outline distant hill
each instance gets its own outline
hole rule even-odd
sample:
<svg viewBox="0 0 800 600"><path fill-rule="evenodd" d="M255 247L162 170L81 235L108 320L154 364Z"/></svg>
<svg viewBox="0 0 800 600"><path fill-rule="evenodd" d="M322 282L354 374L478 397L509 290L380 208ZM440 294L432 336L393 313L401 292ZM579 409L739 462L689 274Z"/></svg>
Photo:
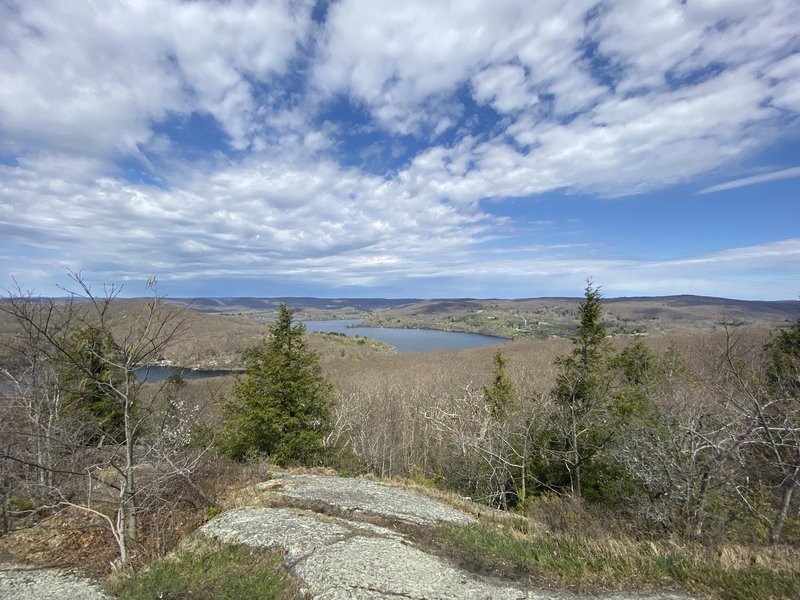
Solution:
<svg viewBox="0 0 800 600"><path fill-rule="evenodd" d="M368 326L418 328L481 333L511 338L528 337L538 338L567 337L574 331L580 298L476 299L467 298L426 300L414 299L277 297L273 298L228 297L224 298L169 298L169 302L190 308L184 315L188 331L177 340L164 355L174 364L207 368L225 368L240 365L243 350L261 340L280 303L285 302L297 310L299 319L358 318ZM611 335L634 335L691 334L718 331L727 326L765 330L791 323L800 318L800 301L750 301L686 295L682 296L605 298L603 302L606 326ZM144 300L140 299L115 300L109 313L110 323L116 335L124 335L131 323L127 316L142 312ZM8 314L0 310L0 366L8 363L12 342L20 330ZM345 338L329 338L313 336L318 349L328 348L330 355L367 351L366 347L348 345Z"/></svg>
<svg viewBox="0 0 800 600"><path fill-rule="evenodd" d="M574 328L578 317L577 310L582 298L550 298L505 299L446 299L420 301L373 311L365 323L373 326L414 327L476 332L513 338L525 336L539 337L568 336ZM800 301L749 301L697 296L665 296L659 297L607 298L603 300L605 320L609 333L617 335L631 334L646 335L680 331L685 332L712 331L727 325L770 328L794 321L800 316Z"/></svg>
<svg viewBox="0 0 800 600"><path fill-rule="evenodd" d="M491 303L523 305L528 304L579 303L583 297L535 297L514 299L482 298L455 298L433 299L405 298L396 299L386 298L327 298L305 297L208 297L180 298L168 297L169 302L191 306L193 310L216 312L234 310L240 308L255 310L273 310L282 302L296 309L335 310L350 309L371 310L416 305L423 305L442 310L473 308ZM689 295L672 295L667 296L607 297L602 299L605 304L616 304L667 305L675 307L704 307L725 308L750 312L780 313L795 316L800 306L800 301L794 300L775 301L731 299L716 297Z"/></svg>
<svg viewBox="0 0 800 600"><path fill-rule="evenodd" d="M421 301L417 299L350 298L337 298L333 299L308 297L271 297L267 298L247 297L201 297L199 298L169 298L170 302L186 305L199 312L230 312L269 311L277 309L279 303L285 303L295 310L302 311L314 310L319 311L371 311L383 308L391 308Z"/></svg>
<svg viewBox="0 0 800 600"><path fill-rule="evenodd" d="M271 314L282 301L297 310L300 319L361 318L369 326L396 327L412 327L484 333L512 338L524 336L540 337L569 336L575 325L578 306L582 298L554 297L511 299L488 299L460 298L424 300L420 299L278 297L271 298L227 297L223 298L182 298L169 300L186 305L199 312L235 314L270 320ZM725 325L770 328L796 320L800 315L800 301L752 301L689 295L603 298L608 332L618 335L631 334L646 335L679 331L686 332L715 330Z"/></svg>
<svg viewBox="0 0 800 600"><path fill-rule="evenodd" d="M619 307L639 314L653 316L683 316L691 314L701 314L705 316L725 317L726 314L732 318L739 316L745 319L757 321L765 320L769 322L792 321L800 317L800 301L754 301L687 295L675 296L616 298L604 300L609 310Z"/></svg>

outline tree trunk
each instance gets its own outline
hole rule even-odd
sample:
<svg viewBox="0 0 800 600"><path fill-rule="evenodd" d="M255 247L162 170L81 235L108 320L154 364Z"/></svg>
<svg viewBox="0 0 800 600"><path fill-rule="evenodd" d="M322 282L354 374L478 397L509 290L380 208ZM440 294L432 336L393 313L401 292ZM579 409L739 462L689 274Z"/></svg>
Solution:
<svg viewBox="0 0 800 600"><path fill-rule="evenodd" d="M126 468L124 490L125 495L123 508L126 514L126 533L129 539L135 540L137 536L137 518L136 509L135 486L134 480L133 467Z"/></svg>
<svg viewBox="0 0 800 600"><path fill-rule="evenodd" d="M581 497L581 463L578 445L577 425L573 406L571 418L572 417L571 441L573 457L573 496L579 500Z"/></svg>
<svg viewBox="0 0 800 600"><path fill-rule="evenodd" d="M783 527L790 508L793 493L798 484L800 472L800 466L798 466L791 475L788 476L783 485L783 490L781 506L776 516L770 535L770 540L772 544L779 544L781 540L782 532Z"/></svg>
<svg viewBox="0 0 800 600"><path fill-rule="evenodd" d="M709 466L706 466L703 471L701 478L700 488L698 492L696 504L693 517L694 519L694 524L692 532L692 537L697 540L702 534L704 523L704 511L708 485L710 474Z"/></svg>
<svg viewBox="0 0 800 600"><path fill-rule="evenodd" d="M126 516L124 508L124 485L120 492L120 500L117 512L116 527L110 522L110 529L118 545L119 553L119 562L118 566L122 568L126 567L128 563L127 541L126 528Z"/></svg>
<svg viewBox="0 0 800 600"><path fill-rule="evenodd" d="M10 482L9 478L3 477L0 483L0 533L7 533L10 529L11 525L9 516L10 510Z"/></svg>
<svg viewBox="0 0 800 600"><path fill-rule="evenodd" d="M132 426L131 403L128 398L124 398L124 404L125 450L126 453L125 462L122 503L121 507L125 521L124 534L127 540L135 541L137 536L136 493L134 474L135 461L134 452L134 429Z"/></svg>
<svg viewBox="0 0 800 600"><path fill-rule="evenodd" d="M52 441L58 420L60 399L60 390L54 389L51 402L49 408L48 421L47 428L45 432L45 453L47 458L46 467L46 485L51 488L54 483L54 475L53 470L54 466Z"/></svg>

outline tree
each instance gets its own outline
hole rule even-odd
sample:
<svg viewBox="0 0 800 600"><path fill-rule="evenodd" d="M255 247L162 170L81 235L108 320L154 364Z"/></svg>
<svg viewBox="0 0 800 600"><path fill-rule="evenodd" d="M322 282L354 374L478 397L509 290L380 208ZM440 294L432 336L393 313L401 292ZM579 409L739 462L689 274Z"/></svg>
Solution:
<svg viewBox="0 0 800 600"><path fill-rule="evenodd" d="M125 438L124 410L113 390L124 384L125 372L119 365L120 349L116 347L110 332L90 323L73 332L69 338L65 349L69 359L62 357L55 361L64 391L63 408L69 413L84 424L83 439L86 445L118 444Z"/></svg>
<svg viewBox="0 0 800 600"><path fill-rule="evenodd" d="M611 457L625 469L627 476L637 487L632 491L644 493L645 503L638 508L648 527L656 526L664 532L693 534L703 523L705 497L718 482L709 478L717 472L723 477L728 477L730 465L719 462L717 450L727 432L721 421L711 393L700 384L700 377L692 374L688 357L673 344L663 354L655 355L649 347L638 340L621 351L615 360L623 386L617 394L618 415L625 427L617 427L610 449Z"/></svg>
<svg viewBox="0 0 800 600"><path fill-rule="evenodd" d="M54 332L64 329L64 314L51 302L43 302L18 288L0 303L0 312L12 316L12 321L22 325L12 338L7 341L1 371L8 396L2 420L5 435L0 436L7 441L3 456L8 456L13 446L15 458L25 457L12 471L18 472L17 491L23 489L26 483L35 480L43 490L52 485L57 442L62 436L62 388L59 375L50 358L54 353L50 339ZM27 467L27 461L40 467ZM25 470L35 473L31 477ZM6 491L11 486L2 486Z"/></svg>
<svg viewBox="0 0 800 600"><path fill-rule="evenodd" d="M159 393L148 394L148 407L140 406L144 382L137 376L137 370L155 362L176 338L186 330L185 309L167 305L158 293L156 278L150 278L147 285L154 295L120 320L113 318L121 288L112 285L103 287L103 293L95 293L79 273L69 273L77 291L66 290L67 299L38 298L18 287L0 303L0 310L15 321L20 332L17 353L25 370L15 377L24 415L34 426L30 430L36 437L37 452L34 458L10 445L1 457L46 475L38 481L51 509L72 507L102 518L118 545L120 565L128 563L130 544L137 539L138 522L143 491L137 484L136 474L142 460L136 444ZM74 440L86 446L85 427L76 437L74 428L59 423L66 412L72 412L77 421L90 419L90 437L105 444L100 449L76 448ZM73 464L56 465L52 449L56 442L82 457ZM88 494L82 498L74 485L83 478L87 479ZM109 515L107 505L116 496L113 514Z"/></svg>
<svg viewBox="0 0 800 600"><path fill-rule="evenodd" d="M611 380L608 373L613 353L602 318L601 291L591 280L587 280L585 299L578 307L579 323L572 339L574 348L571 354L557 359L556 363L560 370L552 396L564 412L566 429L566 449L564 462L569 472L571 487L574 497L581 498L583 470L586 465L601 448L612 432L607 414L612 399Z"/></svg>
<svg viewBox="0 0 800 600"><path fill-rule="evenodd" d="M760 404L758 412L763 442L773 465L777 470L781 479L781 496L779 506L770 533L771 543L780 543L785 521L788 515L794 493L800 483L800 318L790 327L779 331L767 345L765 349L767 353L767 401Z"/></svg>
<svg viewBox="0 0 800 600"><path fill-rule="evenodd" d="M222 430L221 451L238 461L255 454L266 455L280 464L299 463L309 464L319 459L324 449L326 437L331 429L330 418L333 402L333 388L323 375L318 357L307 345L304 339L305 327L302 323L293 323L293 311L281 303L278 316L262 343L247 350L244 356L247 365L246 376L235 385L232 398L223 405L225 420Z"/></svg>
<svg viewBox="0 0 800 600"><path fill-rule="evenodd" d="M687 497L692 538L702 535L711 516L722 522L718 501L723 500L731 513L736 514L730 500L738 499L749 515L764 525L773 544L780 541L784 524L789 512L800 469L800 400L797 395L799 340L800 327L793 327L780 332L765 346L760 340L736 331L726 322L724 340L719 351L706 351L694 363L701 366L697 376L708 394L708 400L692 421L685 423L680 438L692 442L692 471L697 484ZM691 403L694 408L700 405L696 396ZM717 506L710 508L712 492Z"/></svg>
<svg viewBox="0 0 800 600"><path fill-rule="evenodd" d="M778 331L766 346L768 361L767 375L772 390L775 394L797 398L800 394L800 317L789 327Z"/></svg>
<svg viewBox="0 0 800 600"><path fill-rule="evenodd" d="M488 387L484 387L484 396L487 410L491 418L495 420L501 420L505 415L506 407L513 398L515 394L514 386L506 372L507 359L503 357L502 353L498 350L493 358L494 366L492 384Z"/></svg>

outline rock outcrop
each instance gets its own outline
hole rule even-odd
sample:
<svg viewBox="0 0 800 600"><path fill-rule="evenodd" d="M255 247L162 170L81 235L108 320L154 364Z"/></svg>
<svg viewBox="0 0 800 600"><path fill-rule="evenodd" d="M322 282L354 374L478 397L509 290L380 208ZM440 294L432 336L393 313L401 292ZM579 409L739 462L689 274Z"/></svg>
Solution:
<svg viewBox="0 0 800 600"><path fill-rule="evenodd" d="M541 590L525 590L511 584L474 575L416 546L410 536L401 532L405 526L427 527L442 522L469 524L475 521L472 516L408 490L368 480L304 475L282 477L257 486L286 501L291 507L262 507L231 510L213 519L201 528L202 533L223 542L282 549L286 566L305 583L308 594L318 600L370 600L403 598L425 600L514 600L579 599L575 595ZM670 594L646 595L617 594L603 597L609 600L632 600L636 598L650 598L654 600L686 600L684 596Z"/></svg>
<svg viewBox="0 0 800 600"><path fill-rule="evenodd" d="M69 600L73 599L88 600L112 600L109 596L105 595L95 583L88 579L63 570L56 569L27 568L14 565L8 565L2 564L0 568L0 597L4 600Z"/></svg>
<svg viewBox="0 0 800 600"><path fill-rule="evenodd" d="M445 558L428 552L413 541L420 530L443 522L464 525L475 523L473 516L404 488L363 479L308 475L294 476L287 475L258 485L257 490L268 492L267 505L226 511L200 528L201 534L225 543L238 543L261 548L277 548L282 550L286 567L304 583L306 595L319 600L370 600L403 598L421 600L580 600L580 596L548 590L531 590L512 582L478 576L462 569ZM0 598L12 600L67 599L105 600L109 598L91 581L71 573L54 569L33 569L12 565L0 565ZM690 600L684 596L672 594L635 594L628 593L592 597L608 600Z"/></svg>

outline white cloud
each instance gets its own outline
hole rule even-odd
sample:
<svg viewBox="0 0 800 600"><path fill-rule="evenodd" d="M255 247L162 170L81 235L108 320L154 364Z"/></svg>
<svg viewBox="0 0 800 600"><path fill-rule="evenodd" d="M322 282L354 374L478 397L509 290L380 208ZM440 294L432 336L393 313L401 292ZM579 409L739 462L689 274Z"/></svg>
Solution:
<svg viewBox="0 0 800 600"><path fill-rule="evenodd" d="M779 140L795 138L800 101L799 6L790 0L713 0L629 2L497 0L493 2L344 0L330 4L326 23L312 23L313 0L164 2L153 0L70 3L48 1L0 5L0 228L5 262L38 274L69 265L132 277L160 270L167 278L285 275L333 285L374 285L403 278L457 276L494 289L503 277L553 278L565 282L594 268L621 289L654 280L712 287L709 271L681 275L676 264L639 263L547 254L555 244L522 244L538 250L535 262L498 257L475 250L488 240L507 239L515 217L494 218L481 210L479 201L534 196L558 189L617 197L655 190L713 171L721 173ZM227 143L194 146L162 125L171 120L188 122L191 116L212 119L227 136ZM704 192L796 176L796 168L715 185ZM137 165L163 188L145 186L113 164L117 161ZM384 151L405 161L363 166ZM201 139L216 132L187 131ZM760 258L764 269L779 258ZM362 113L355 124L348 111Z"/></svg>
<svg viewBox="0 0 800 600"><path fill-rule="evenodd" d="M800 76L800 53L790 55L775 63L768 66L764 69L764 76L769 78L772 83L771 94L772 92L771 105L792 113L800 113Z"/></svg>
<svg viewBox="0 0 800 600"><path fill-rule="evenodd" d="M407 194L398 185L323 161L314 167L272 163L263 165L256 155L245 164L221 168L211 173L193 171L173 191L134 185L106 178L80 183L70 182L29 167L0 167L0 175L7 184L0 192L0 206L8 208L0 222L6 242L38 248L46 257L67 256L73 268L96 272L109 262L129 276L135 273L144 278L156 266L163 272L206 277L219 273L276 275L293 272L301 265L311 273L323 265L338 264L340 271L350 266L405 262L432 252L445 256L450 249L464 247L482 236L491 219L478 211L460 211L440 202ZM54 265L54 277L63 265Z"/></svg>
<svg viewBox="0 0 800 600"><path fill-rule="evenodd" d="M465 294L490 289L495 296L520 297L526 295L541 295L540 290L559 290L576 296L588 276L601 283L606 296L693 294L749 299L796 299L800 293L800 268L800 237L763 245L737 248L671 260L613 259L598 257L594 252L596 248L573 248L566 256L558 246L531 249L527 256L510 257L492 256L477 260L475 255L467 253L459 256L448 265L447 274L466 284ZM518 285L520 280L525 282L524 286Z"/></svg>
<svg viewBox="0 0 800 600"><path fill-rule="evenodd" d="M538 102L538 96L528 88L525 80L526 76L524 69L518 65L502 65L488 68L478 73L472 80L476 100L486 104L491 104L497 111L506 113L515 111L529 106Z"/></svg>
<svg viewBox="0 0 800 600"><path fill-rule="evenodd" d="M582 35L583 14L593 3L586 1L564 4L560 2L523 3L509 0L487 3L442 2L432 3L421 0L389 4L364 0L346 0L332 6L319 64L315 72L317 84L329 93L344 92L368 106L387 130L408 133L427 122L427 116L416 108L469 82L477 75L474 85L480 101L493 101L499 107L536 103L519 97L522 80L506 84L506 90L518 96L516 100L506 100L506 95L491 89L491 69L507 69L506 63L517 60L534 69L526 87L544 86L562 75L578 57L576 46ZM490 72L479 75L487 67Z"/></svg>
<svg viewBox="0 0 800 600"><path fill-rule="evenodd" d="M518 196L564 187L616 195L639 193L684 180L745 157L779 138L777 106L793 109L798 77L790 59L765 75L765 66L783 57L794 35L791 23L800 23L800 14L790 3L778 2L606 3L587 21L592 3L566 5L512 3L472 4L452 13L447 3L408 2L387 7L379 3L353 0L337 4L331 18L316 75L318 84L330 93L344 92L367 106L384 129L412 134L434 116L442 95L468 83L476 100L512 117L505 130L523 149L511 147L501 135L474 145L472 155L461 162L475 161L477 168L459 182L444 160L441 173L425 168L434 188L452 192L469 188L477 195ZM587 39L596 42L596 56L611 65L613 90L597 79L601 76L582 49ZM431 152L425 149L407 169L417 171ZM445 147L438 153L452 158L455 149ZM556 116L579 114L562 123Z"/></svg>
<svg viewBox="0 0 800 600"><path fill-rule="evenodd" d="M800 167L792 167L794 168L785 169L738 179L720 184L708 187L698 193L705 194L758 184L768 182L800 177Z"/></svg>
<svg viewBox="0 0 800 600"><path fill-rule="evenodd" d="M134 154L154 138L150 124L174 114L207 113L216 118L236 148L245 148L259 124L255 119L256 97L250 81L267 82L273 75L283 73L309 29L311 2L276 2L162 2L154 0L135 2L67 3L52 0L15 6L4 2L0 9L0 21L6 22L0 41L0 72L4 73L0 94L0 124L4 131L5 145L15 152L25 152L36 146L73 154L101 156Z"/></svg>

